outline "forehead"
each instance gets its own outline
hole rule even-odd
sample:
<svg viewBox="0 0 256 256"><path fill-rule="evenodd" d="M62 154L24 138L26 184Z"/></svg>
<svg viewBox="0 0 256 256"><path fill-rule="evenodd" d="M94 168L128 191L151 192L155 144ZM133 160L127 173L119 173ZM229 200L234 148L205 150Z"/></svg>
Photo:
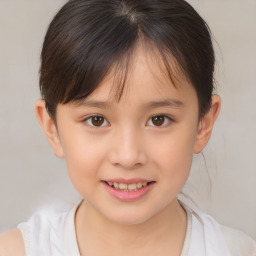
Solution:
<svg viewBox="0 0 256 256"><path fill-rule="evenodd" d="M175 64L174 58L169 57L168 61L169 69L167 67L159 53L155 51L150 51L141 45L138 45L134 50L132 55L125 58L120 62L112 67L109 73L104 78L93 93L90 94L84 101L94 100L111 102L113 104L119 104L130 101L132 105L134 101L138 100L142 103L153 99L157 100L161 100L165 98L172 98L178 101L189 101L193 97L197 98L194 88L186 78L186 77L176 63Z"/></svg>

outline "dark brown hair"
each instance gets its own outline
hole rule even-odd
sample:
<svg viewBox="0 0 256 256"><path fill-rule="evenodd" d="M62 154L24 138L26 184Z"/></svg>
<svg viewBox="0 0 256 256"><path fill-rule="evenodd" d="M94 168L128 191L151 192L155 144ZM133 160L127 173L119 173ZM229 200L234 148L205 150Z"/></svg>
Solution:
<svg viewBox="0 0 256 256"><path fill-rule="evenodd" d="M213 90L214 54L210 31L206 23L193 8L185 1L179 0L72 0L65 4L53 19L46 34L41 55L40 86L42 97L45 101L48 112L55 120L57 104L64 104L85 98L93 92L112 67L122 62L126 62L124 74L127 73L129 59L137 42L142 40L157 49L172 81L174 73L168 60L172 57L195 89L198 97L200 118L209 110ZM123 81L118 88L118 98L121 97L125 81Z"/></svg>

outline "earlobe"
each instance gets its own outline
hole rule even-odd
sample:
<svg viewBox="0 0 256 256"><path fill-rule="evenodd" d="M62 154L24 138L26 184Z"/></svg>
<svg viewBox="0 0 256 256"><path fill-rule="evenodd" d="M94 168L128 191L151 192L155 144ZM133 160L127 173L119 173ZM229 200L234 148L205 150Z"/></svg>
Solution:
<svg viewBox="0 0 256 256"><path fill-rule="evenodd" d="M198 129L194 146L194 153L197 154L201 152L206 145L210 138L215 121L217 118L220 110L221 104L221 100L219 96L217 95L213 95L212 98L212 102L210 110L207 112L201 120L198 126Z"/></svg>
<svg viewBox="0 0 256 256"><path fill-rule="evenodd" d="M54 153L57 157L64 157L62 146L59 137L55 122L54 121L50 116L46 108L44 100L38 100L35 105L35 110L37 119L47 138L51 146Z"/></svg>

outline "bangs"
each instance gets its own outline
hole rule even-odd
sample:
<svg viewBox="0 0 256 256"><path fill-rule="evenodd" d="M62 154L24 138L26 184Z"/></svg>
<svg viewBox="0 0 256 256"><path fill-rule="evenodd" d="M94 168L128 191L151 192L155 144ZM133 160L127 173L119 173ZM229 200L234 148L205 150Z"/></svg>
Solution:
<svg viewBox="0 0 256 256"><path fill-rule="evenodd" d="M80 90L73 94L69 93L63 103L64 104L71 102L76 102L79 106L79 102L82 102L92 93L99 87L104 84L104 80L110 78L112 81L112 86L109 92L110 101L119 102L123 95L129 88L129 82L128 84L129 77L133 70L133 64L136 57L138 47L142 47L143 51L147 58L150 58L151 63L156 63L161 72L162 77L154 77L159 80L158 86L165 85L167 84L162 82L163 77L168 78L170 82L177 90L179 87L179 78L188 79L184 69L181 66L174 58L171 54L164 51L162 47L158 49L154 42L144 39L139 39L130 48L117 59L115 61L111 66L103 67L100 62L95 64L95 68L97 76L93 77L91 72L91 83L88 83L88 80L81 81L81 84L77 83L77 88L80 88ZM151 70L151 71L154 76L155 70ZM91 91L88 91L88 88L91 88Z"/></svg>
<svg viewBox="0 0 256 256"><path fill-rule="evenodd" d="M55 119L57 105L85 99L95 90L110 73L114 75L114 81L111 93L115 100L120 100L127 85L127 78L132 67L132 59L137 45L142 44L149 56L154 58L156 63L163 72L177 89L177 79L181 75L187 79L195 89L198 96L200 112L202 116L209 108L213 86L214 54L209 30L206 24L190 5L181 0L163 1L159 4L149 1L109 0L73 0L67 2L54 18L49 27L45 38L41 56L40 83L40 89L42 97L45 101L47 109L51 117Z"/></svg>

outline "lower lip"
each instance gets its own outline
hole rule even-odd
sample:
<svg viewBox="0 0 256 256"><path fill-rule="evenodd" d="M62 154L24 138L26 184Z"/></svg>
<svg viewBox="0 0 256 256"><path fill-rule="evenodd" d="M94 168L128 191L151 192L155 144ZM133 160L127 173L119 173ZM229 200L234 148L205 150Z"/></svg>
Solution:
<svg viewBox="0 0 256 256"><path fill-rule="evenodd" d="M104 182L102 182L106 189L110 194L111 195L116 198L122 201L133 201L137 200L141 198L149 192L149 191L155 183L153 182L146 186L141 188L136 191L125 191L117 190L114 188L110 186Z"/></svg>

